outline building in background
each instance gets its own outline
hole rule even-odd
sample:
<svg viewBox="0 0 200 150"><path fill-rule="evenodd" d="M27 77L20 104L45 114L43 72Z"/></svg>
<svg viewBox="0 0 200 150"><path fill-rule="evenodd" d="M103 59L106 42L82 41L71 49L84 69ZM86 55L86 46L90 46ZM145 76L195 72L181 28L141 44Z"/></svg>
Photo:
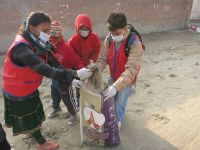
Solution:
<svg viewBox="0 0 200 150"><path fill-rule="evenodd" d="M200 0L193 0L192 11L191 10L191 15L190 19L193 20L200 21Z"/></svg>
<svg viewBox="0 0 200 150"><path fill-rule="evenodd" d="M73 34L74 30L74 22L77 15L81 13L86 13L91 15L93 22L95 31L99 36L103 38L107 35L107 31L105 21L107 17L111 11L120 11L124 12L127 16L129 23L133 24L140 32L145 33L158 32L179 29L186 27L189 21L191 12L192 4L192 0L0 0L1 5L0 6L0 52L4 52L7 51L8 47L14 38L18 28L22 22L31 11L42 11L46 12L51 15L53 20L57 20L63 23L65 32L66 40Z"/></svg>

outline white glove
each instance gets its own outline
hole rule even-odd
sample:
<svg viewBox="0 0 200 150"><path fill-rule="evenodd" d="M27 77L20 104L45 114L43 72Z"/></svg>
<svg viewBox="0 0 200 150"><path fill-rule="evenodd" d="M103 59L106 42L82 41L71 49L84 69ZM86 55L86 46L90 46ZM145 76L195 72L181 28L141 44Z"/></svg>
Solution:
<svg viewBox="0 0 200 150"><path fill-rule="evenodd" d="M72 82L72 86L73 85L77 88L81 88L82 84L82 82L78 80L74 79Z"/></svg>
<svg viewBox="0 0 200 150"><path fill-rule="evenodd" d="M93 73L93 71L89 69L83 68L79 70L77 70L78 77L82 80L84 80L90 77Z"/></svg>
<svg viewBox="0 0 200 150"><path fill-rule="evenodd" d="M117 91L117 90L114 86L110 86L109 88L104 91L104 95L105 97L104 101L105 101L110 98L116 95Z"/></svg>

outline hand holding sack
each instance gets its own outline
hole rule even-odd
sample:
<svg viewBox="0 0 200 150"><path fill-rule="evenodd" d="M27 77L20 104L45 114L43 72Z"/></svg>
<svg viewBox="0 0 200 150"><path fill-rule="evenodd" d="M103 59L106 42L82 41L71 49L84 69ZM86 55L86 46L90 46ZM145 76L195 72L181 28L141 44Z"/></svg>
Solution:
<svg viewBox="0 0 200 150"><path fill-rule="evenodd" d="M117 90L114 86L110 86L110 87L103 92L103 93L105 97L104 101L108 100L109 98L113 97L117 94Z"/></svg>
<svg viewBox="0 0 200 150"><path fill-rule="evenodd" d="M82 80L88 79L91 75L92 77L93 71L90 69L83 68L77 71L77 73L78 77Z"/></svg>
<svg viewBox="0 0 200 150"><path fill-rule="evenodd" d="M106 91L107 86L102 77L100 71L95 63L92 62L86 67L94 72L93 73L89 78L85 80L84 79L84 84L88 79L88 83L82 85L80 89L80 114L81 139L82 143L91 145L108 146L112 146L120 144L119 129L118 130L117 118L115 110L114 102L114 98L113 96L117 94L117 89L113 86L109 87ZM103 91L103 96L102 94Z"/></svg>

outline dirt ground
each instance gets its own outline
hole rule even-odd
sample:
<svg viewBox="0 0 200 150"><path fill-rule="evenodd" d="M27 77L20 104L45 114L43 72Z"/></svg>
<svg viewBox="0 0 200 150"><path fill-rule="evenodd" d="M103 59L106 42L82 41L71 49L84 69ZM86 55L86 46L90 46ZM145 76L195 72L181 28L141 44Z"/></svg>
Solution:
<svg viewBox="0 0 200 150"><path fill-rule="evenodd" d="M158 33L144 36L144 41L146 45L146 49L143 61L143 65L138 79L136 92L133 96L129 98L125 122L123 123L121 131L121 143L119 146L111 148L100 148L89 146L82 146L80 142L80 127L79 122L73 127L68 126L65 116L67 109L62 105L63 113L54 119L48 119L43 123L42 131L45 137L58 141L60 145L59 150L99 150L103 149L120 150L195 150L200 150L200 94L199 90L200 86L200 34L181 31L172 31L174 32ZM34 143L35 142L23 135L13 137L11 129L5 128L8 139L15 150L35 149ZM41 97L46 115L51 111L50 85L51 81L49 79L45 79L40 89ZM2 92L0 95L0 120L3 124L3 103ZM0 59L2 69L2 62L5 56L1 56Z"/></svg>

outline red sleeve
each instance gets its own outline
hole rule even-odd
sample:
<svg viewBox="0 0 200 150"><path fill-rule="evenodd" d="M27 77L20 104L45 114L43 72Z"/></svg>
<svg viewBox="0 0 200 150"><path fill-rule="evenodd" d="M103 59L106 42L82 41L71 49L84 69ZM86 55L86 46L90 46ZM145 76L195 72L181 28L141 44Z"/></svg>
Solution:
<svg viewBox="0 0 200 150"><path fill-rule="evenodd" d="M70 37L68 41L68 43L71 47L73 45L72 42L73 37ZM66 43L67 43L67 42L66 41Z"/></svg>
<svg viewBox="0 0 200 150"><path fill-rule="evenodd" d="M68 53L67 54L70 58L70 65L75 68L78 69L80 69L84 67L84 65L83 60L82 62L80 58L71 46L68 46Z"/></svg>
<svg viewBox="0 0 200 150"><path fill-rule="evenodd" d="M93 53L91 54L91 58L95 63L97 61L99 54L101 46L101 43L99 38L96 34L94 37L94 46Z"/></svg>
<svg viewBox="0 0 200 150"><path fill-rule="evenodd" d="M76 53L78 53L76 44L76 40L75 36L72 36L68 41L68 45L69 45L73 48Z"/></svg>

